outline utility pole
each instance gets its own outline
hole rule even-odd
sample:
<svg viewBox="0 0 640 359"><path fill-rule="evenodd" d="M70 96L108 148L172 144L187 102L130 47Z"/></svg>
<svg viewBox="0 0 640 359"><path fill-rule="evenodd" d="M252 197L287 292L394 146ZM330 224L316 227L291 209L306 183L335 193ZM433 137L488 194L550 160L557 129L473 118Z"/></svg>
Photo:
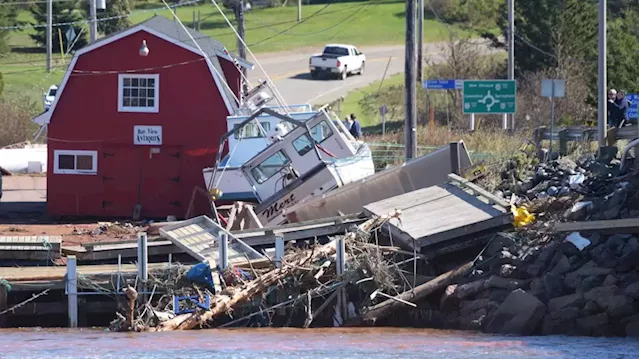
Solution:
<svg viewBox="0 0 640 359"><path fill-rule="evenodd" d="M598 143L599 147L605 146L606 133L607 127L607 72L606 25L606 0L599 0L599 10L598 23L599 29L598 52L598 121L597 125L598 131Z"/></svg>
<svg viewBox="0 0 640 359"><path fill-rule="evenodd" d="M246 49L244 45L245 41L245 30L244 15L245 5L244 0L237 0L237 5L236 9L237 13L237 31L240 38L237 41L238 54L241 59L246 60ZM247 84L245 83L244 79L246 79L246 68L242 67L242 72L244 77L241 82L244 84L242 91L245 92L245 88Z"/></svg>
<svg viewBox="0 0 640 359"><path fill-rule="evenodd" d="M514 80L514 69L515 65L514 60L514 33L515 29L514 24L514 0L508 0L508 20L509 24L508 29L508 80ZM509 129L507 128L515 129L515 114L511 114L507 115L503 115L505 120L504 129Z"/></svg>
<svg viewBox="0 0 640 359"><path fill-rule="evenodd" d="M47 13L46 36L46 69L49 74L52 70L52 62L51 64L52 58L52 0L47 0Z"/></svg>
<svg viewBox="0 0 640 359"><path fill-rule="evenodd" d="M423 76L422 72L423 68L423 49L424 43L423 45L424 22L424 0L418 0L418 18L417 39L418 46L417 51L417 82L422 84Z"/></svg>
<svg viewBox="0 0 640 359"><path fill-rule="evenodd" d="M92 43L96 41L97 35L97 17L96 12L97 14L96 5L96 0L89 0L90 6L90 43Z"/></svg>
<svg viewBox="0 0 640 359"><path fill-rule="evenodd" d="M298 9L297 21L300 22L301 22L302 18L302 0L298 0L298 5L297 9Z"/></svg>
<svg viewBox="0 0 640 359"><path fill-rule="evenodd" d="M416 0L406 0L406 17L405 62L405 147L407 160L417 157L417 136L416 129L417 125L416 106L416 82L417 78L416 73L417 64L416 53L416 5Z"/></svg>

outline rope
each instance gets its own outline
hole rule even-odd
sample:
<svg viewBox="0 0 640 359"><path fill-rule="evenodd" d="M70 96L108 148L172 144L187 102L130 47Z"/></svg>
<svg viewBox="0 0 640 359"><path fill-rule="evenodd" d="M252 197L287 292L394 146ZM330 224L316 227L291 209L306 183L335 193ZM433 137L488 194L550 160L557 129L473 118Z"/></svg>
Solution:
<svg viewBox="0 0 640 359"><path fill-rule="evenodd" d="M7 291L11 291L12 287L10 283L5 279L2 277L0 277L0 285L2 285L6 287L7 289Z"/></svg>

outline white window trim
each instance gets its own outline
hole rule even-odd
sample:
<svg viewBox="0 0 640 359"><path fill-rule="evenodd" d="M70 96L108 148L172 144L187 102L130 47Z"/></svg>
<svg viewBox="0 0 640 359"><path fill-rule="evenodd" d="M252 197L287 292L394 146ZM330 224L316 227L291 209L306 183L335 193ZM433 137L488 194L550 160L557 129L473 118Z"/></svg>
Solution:
<svg viewBox="0 0 640 359"><path fill-rule="evenodd" d="M143 74L127 73L125 74L118 74L118 112L150 113L159 113L159 74ZM123 82L124 78L137 78L154 79L155 84L154 93L154 107L127 107L123 106L123 100L122 96L123 92Z"/></svg>
<svg viewBox="0 0 640 359"><path fill-rule="evenodd" d="M97 151L79 150L54 150L54 174L68 174L91 175L97 175L97 160L98 158ZM79 170L59 169L59 156L62 155L83 155L92 156L93 159L92 164L92 170Z"/></svg>

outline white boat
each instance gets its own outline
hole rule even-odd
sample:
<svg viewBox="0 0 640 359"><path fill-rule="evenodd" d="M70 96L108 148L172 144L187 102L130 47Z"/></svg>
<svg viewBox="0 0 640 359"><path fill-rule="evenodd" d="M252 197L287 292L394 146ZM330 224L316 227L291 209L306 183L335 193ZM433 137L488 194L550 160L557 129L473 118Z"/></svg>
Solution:
<svg viewBox="0 0 640 359"><path fill-rule="evenodd" d="M321 195L334 189L374 174L374 166L370 149L364 142L355 140L340 120L330 116L328 105L310 114L301 115L302 120L296 120L292 114L286 116L268 108L262 108L236 125L236 129L229 132L223 138L234 136L249 123L261 123L269 115L289 125L280 133L270 136L271 143L259 150L257 145L248 146L246 151L255 153L258 148L258 153L246 161L246 153L238 156L237 162L233 162L238 151L244 151L244 140L238 141L236 150L231 144L226 167L221 163L216 167L203 170L207 188L212 193L223 193L218 199L225 200L251 199L258 203L255 211L262 225L267 226L277 225L286 222L283 210L302 200ZM231 173L230 179L224 178Z"/></svg>
<svg viewBox="0 0 640 359"><path fill-rule="evenodd" d="M227 138L229 152L220 161L215 171L214 167L204 168L203 174L207 190L211 191L214 187L220 189L223 195L217 199L224 201L243 201L256 202L251 186L242 173L241 166L266 148L273 140L273 136L282 136L293 128L292 124L268 113L263 112L253 117L254 121L246 121L252 116L227 116L227 136L222 139ZM286 108L290 118L300 121L307 120L317 113L312 110L311 105L291 105ZM263 108L282 114L286 113L282 107L276 106L267 106Z"/></svg>

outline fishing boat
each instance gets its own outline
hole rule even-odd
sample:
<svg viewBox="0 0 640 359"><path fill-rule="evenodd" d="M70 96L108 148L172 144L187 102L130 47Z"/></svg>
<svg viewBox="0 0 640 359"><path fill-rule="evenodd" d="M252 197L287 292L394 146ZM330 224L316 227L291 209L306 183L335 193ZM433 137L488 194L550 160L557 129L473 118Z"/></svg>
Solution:
<svg viewBox="0 0 640 359"><path fill-rule="evenodd" d="M203 172L208 191L221 200L239 199L256 201L255 213L263 226L279 225L287 221L283 210L301 201L316 196L369 176L374 173L374 164L369 146L362 141L356 140L332 111L330 103L309 114L304 112L298 113L299 119L294 118L294 114L284 115L272 108L263 107L239 123L234 123L229 132L221 139L221 149L225 140L233 137L237 142L230 144L229 154L225 157L226 161L219 160L216 167L204 169ZM245 148L244 139L240 140L246 131L260 131L267 134L266 145L260 150L255 142ZM261 131L262 122L271 123L272 118L278 119L280 130L269 134L265 131ZM246 125L252 123L259 129L244 130ZM247 154L252 155L257 149L259 152L246 161ZM240 151L241 155L235 156Z"/></svg>

